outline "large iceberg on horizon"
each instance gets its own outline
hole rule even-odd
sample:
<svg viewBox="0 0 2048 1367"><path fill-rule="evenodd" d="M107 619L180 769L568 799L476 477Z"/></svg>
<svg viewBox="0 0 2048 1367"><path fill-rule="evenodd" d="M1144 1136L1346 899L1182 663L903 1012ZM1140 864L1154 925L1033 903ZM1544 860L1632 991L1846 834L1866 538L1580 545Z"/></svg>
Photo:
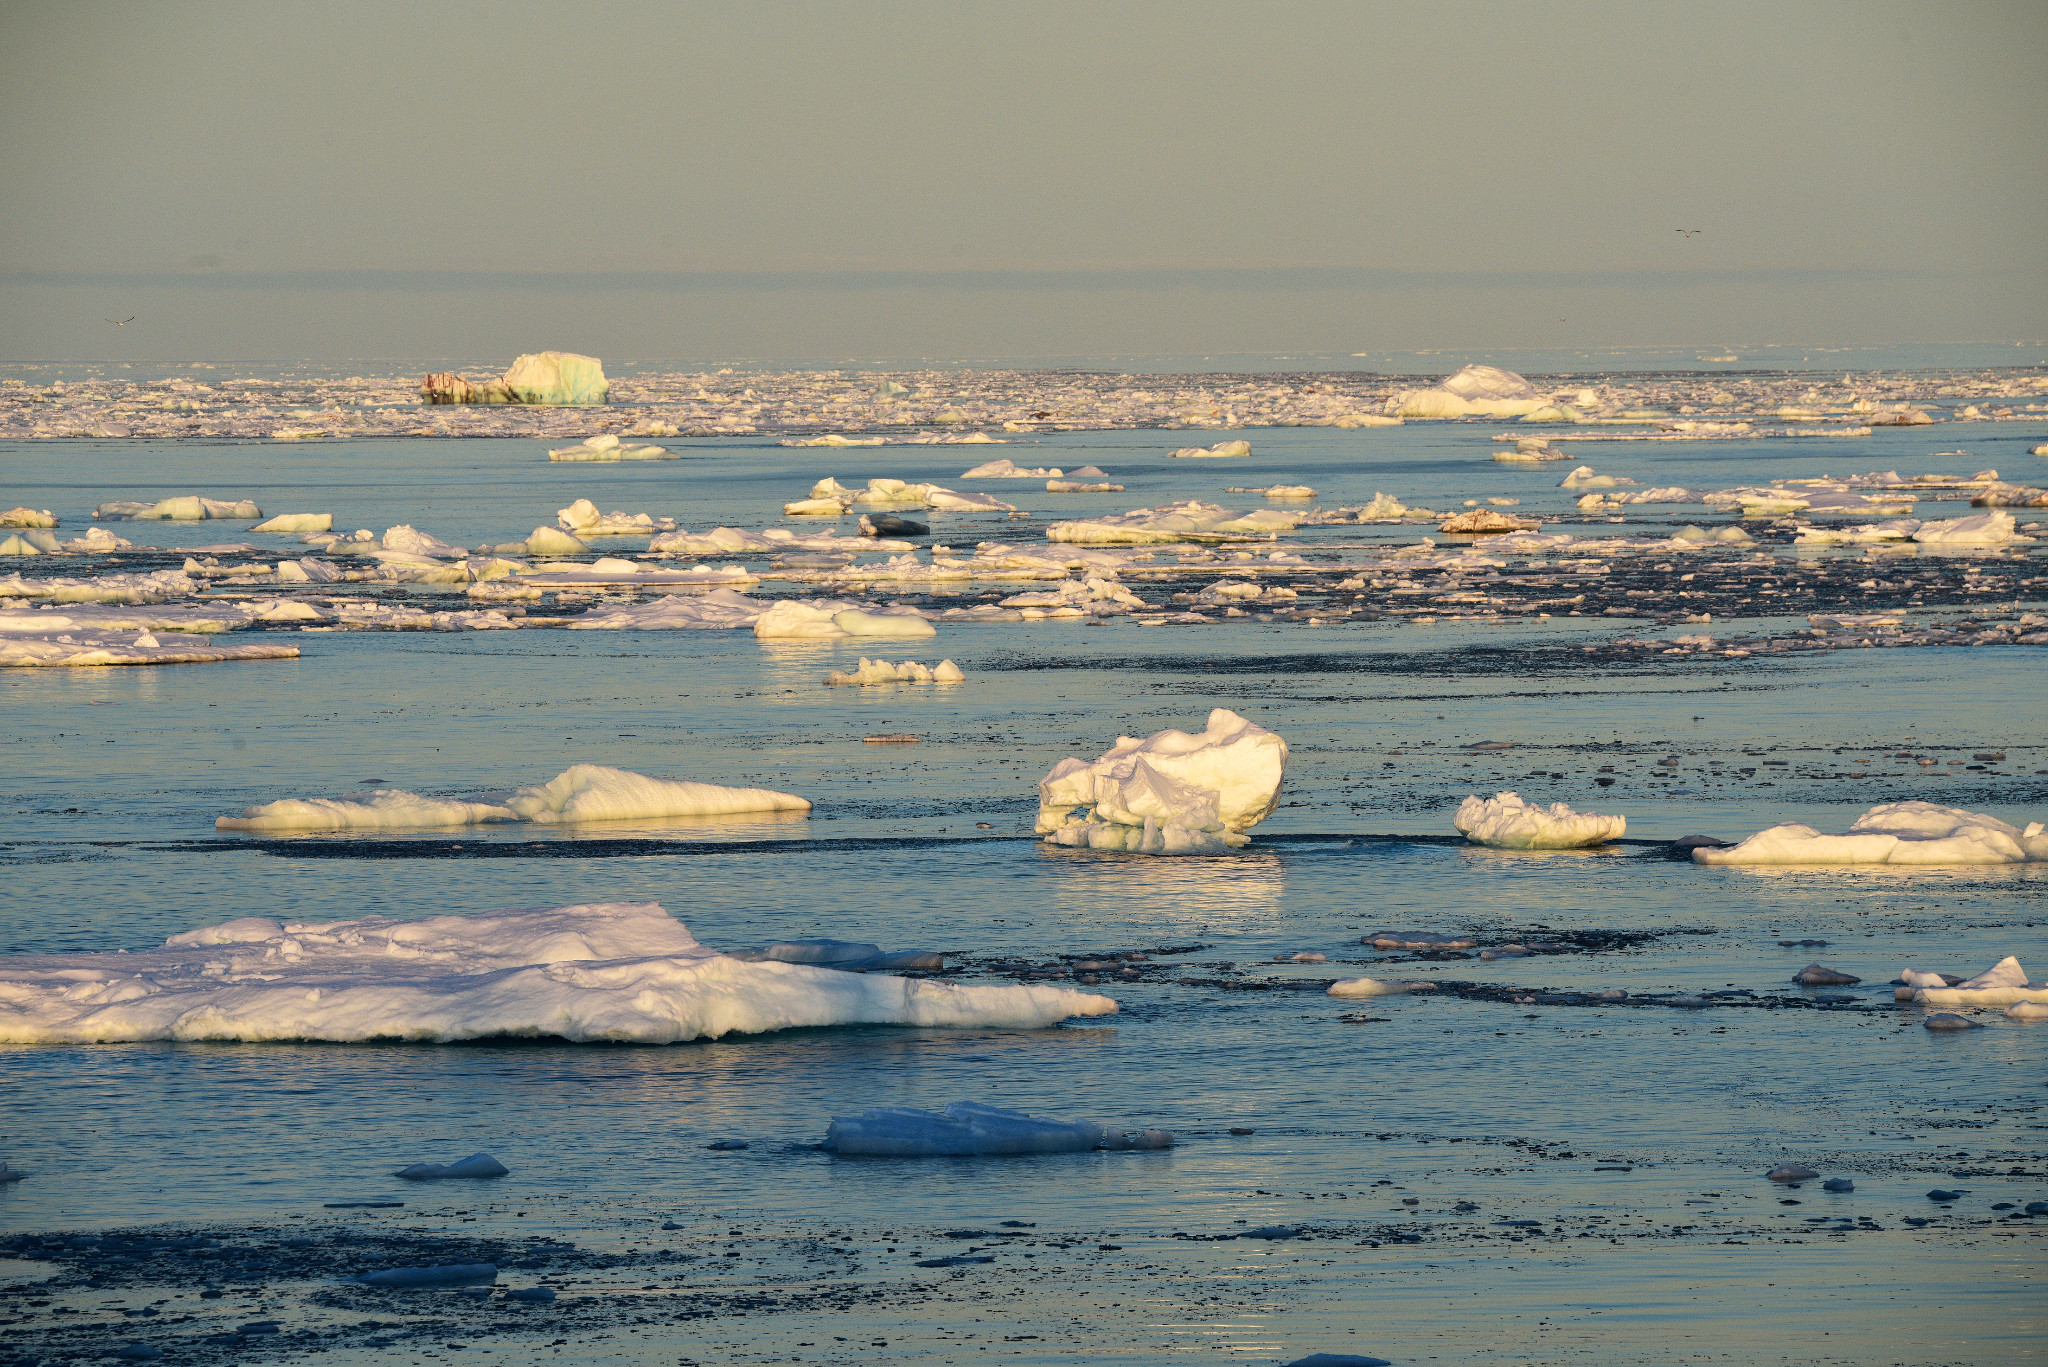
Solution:
<svg viewBox="0 0 2048 1367"><path fill-rule="evenodd" d="M1802 824L1785 823L1759 832L1730 847L1693 849L1693 860L1706 865L1994 865L2048 861L2048 833L2038 821L2021 828L1994 817L1922 801L1906 801L1876 805L1860 815L1845 834L1831 835Z"/></svg>
<svg viewBox="0 0 2048 1367"><path fill-rule="evenodd" d="M796 1028L879 1024L930 1027L1043 1028L1072 1017L1114 1014L1111 998L1043 985L966 985L765 960L751 962L704 947L659 903L613 903L404 920L375 916L332 922L293 922L252 916L171 936L159 950L0 956L0 1044L99 1043L163 1040L448 1041L500 1037L656 1044Z"/></svg>
<svg viewBox="0 0 2048 1367"><path fill-rule="evenodd" d="M1388 412L1403 418L1523 417L1551 406L1523 376L1492 366L1469 364L1437 386L1401 392L1388 401ZM1560 420L1566 420L1570 410L1558 409Z"/></svg>
<svg viewBox="0 0 2048 1367"><path fill-rule="evenodd" d="M476 384L455 373L433 373L426 376L420 388L421 398L430 405L589 405L606 403L610 389L599 359L574 353L550 351L520 355L501 378Z"/></svg>
<svg viewBox="0 0 2048 1367"><path fill-rule="evenodd" d="M1036 830L1051 842L1070 846L1148 853L1215 853L1248 843L1247 830L1273 812L1289 751L1284 739L1229 710L1213 709L1203 732L1191 734L1169 728L1144 739L1124 737L1093 763L1070 757L1059 762L1039 784L1040 804Z"/></svg>
<svg viewBox="0 0 2048 1367"><path fill-rule="evenodd" d="M1489 800L1469 794L1453 815L1453 826L1471 842L1506 849L1570 849L1597 845L1621 837L1627 828L1625 816L1577 812L1562 802L1545 806L1524 801L1515 792L1501 792Z"/></svg>

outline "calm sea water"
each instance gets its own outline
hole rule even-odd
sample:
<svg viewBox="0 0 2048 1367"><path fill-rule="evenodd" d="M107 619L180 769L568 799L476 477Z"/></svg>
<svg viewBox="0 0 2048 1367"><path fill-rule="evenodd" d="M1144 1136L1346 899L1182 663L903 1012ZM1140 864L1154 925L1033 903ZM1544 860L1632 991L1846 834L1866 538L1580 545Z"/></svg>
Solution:
<svg viewBox="0 0 2048 1367"><path fill-rule="evenodd" d="M1342 1216L1435 1221L1469 1198L1480 1219L1729 1220L1787 1232L1804 1219L1759 1174L1790 1158L1857 1181L1826 1213L1870 1214L1892 1233L1838 1244L1694 1241L1642 1258L1617 1247L1569 1265L1375 1249L1371 1266L1299 1273L1280 1300L1301 1315L1364 1319L1396 1360L1642 1361L1640 1344L1695 1337L1683 1360L1780 1360L2023 1361L2039 1349L2038 1238L1992 1248L1899 1224L1951 1170L1970 1169L1968 1212L2048 1197L2040 1125L2048 1026L1931 1035L1903 1010L1583 1008L1414 997L1344 1004L1287 983L1369 971L1371 929L1668 932L1624 952L1402 966L1396 973L1555 990L1751 991L1806 1001L1789 977L1814 956L1863 977L1853 1003L1884 1004L1901 965L1973 972L2012 952L2038 976L2048 955L2048 875L2026 870L1760 871L1700 868L1634 845L1617 854L1514 855L1374 836L1445 836L1458 798L1500 789L1628 814L1631 836L1743 835L1784 818L1837 830L1872 802L1925 796L2023 821L2048 812L2048 757L2006 777L1869 766L1869 779L1720 779L1705 764L1750 749L1795 756L2038 747L2048 718L2039 650L1853 652L1671 673L1504 674L1472 665L1464 646L1557 640L1585 625L1105 628L1053 622L949 628L906 653L958 661L971 683L954 689L825 689L821 677L861 653L839 645L762 646L747 632L305 635L298 661L191 669L10 671L0 678L7 893L0 953L151 947L173 932L233 917L409 916L601 900L658 899L713 946L819 934L984 957L1203 945L1160 981L1115 988L1119 1017L1041 1032L808 1031L670 1047L156 1045L0 1049L0 1153L32 1178L0 1189L0 1230L279 1218L335 1200L408 1200L429 1212L487 1198L400 1189L393 1167L488 1148L515 1173L489 1190L489 1219L546 1201L548 1228L585 1238L667 1211L873 1229L1015 1218L1121 1240ZM337 527L413 525L466 544L518 537L575 497L703 525L759 526L822 475L949 480L987 449L786 450L765 442L683 442L688 459L642 466L550 467L539 441L271 445L64 442L0 449L1 502L53 507L75 528L99 499L193 493L255 497L269 511L334 511ZM258 801L387 785L459 794L544 780L574 761L797 791L817 801L809 818L657 830L664 846L607 857L480 832L444 858L389 839L337 858L213 837L212 819ZM1211 706L1229 706L1284 735L1294 751L1281 809L1239 857L1172 861L1051 850L1028 840L1037 779L1055 760L1173 724L1196 730ZM1031 511L1120 510L1248 483L1311 482L1334 504L1385 491L1438 508L1487 493L1561 509L1557 470L1494 466L1470 430L1253 432L1253 462L1168 463L1169 434L1083 434L1003 447L1022 464L1102 465L1128 492L1057 500L1028 480L985 486ZM838 1161L815 1148L832 1113L964 1099L1175 1131L1173 1152L901 1165ZM1587 460L1646 482L1716 486L1790 475L2020 465L2028 433L1984 424L1956 456L1953 432L1805 442L1597 446ZM1543 1343L1514 1328L1567 1303L1639 1316L1638 1331ZM1294 1341L1271 1322L1182 1345L1186 1360L1259 1360L1245 1344ZM134 524L121 533L164 546L240 539L234 527ZM983 517L934 525L955 546L1037 531ZM1147 1361L1148 1349L1104 1342L1091 1360ZM1644 523L1668 528L1703 510L1647 508ZM1522 747L1479 759L1456 748L1485 738ZM1292 663L1306 653L1351 662L1308 676ZM1330 968L1271 964L1297 950L1328 954ZM924 741L882 750L859 738L898 730ZM1676 780L1651 773L1664 754L1686 756ZM1575 1158L1528 1162L1527 1140Z"/></svg>

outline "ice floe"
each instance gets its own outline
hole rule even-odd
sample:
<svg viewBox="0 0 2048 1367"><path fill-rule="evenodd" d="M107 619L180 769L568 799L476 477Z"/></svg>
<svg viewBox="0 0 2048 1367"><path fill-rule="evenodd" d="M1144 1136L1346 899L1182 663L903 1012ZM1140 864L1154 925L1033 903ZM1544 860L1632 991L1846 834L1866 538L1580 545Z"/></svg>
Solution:
<svg viewBox="0 0 2048 1367"><path fill-rule="evenodd" d="M2015 542L2025 542L2034 539L2017 531L2014 517L2009 513L1996 509L1985 513L1953 519L1922 522L1912 536L1913 541L1923 545L1950 546L2000 545Z"/></svg>
<svg viewBox="0 0 2048 1367"><path fill-rule="evenodd" d="M672 531L675 527L674 518L657 518L645 513L633 514L617 511L602 513L590 499L578 498L569 507L558 510L558 523L562 529L577 537L628 535L652 535L657 532Z"/></svg>
<svg viewBox="0 0 2048 1367"><path fill-rule="evenodd" d="M2015 956L2007 956L1985 972L1952 985L1929 985L1912 988L1911 1000L1922 1005L1938 1007L2010 1007L2018 1005L2048 1005L2048 981L2030 982L2024 969Z"/></svg>
<svg viewBox="0 0 2048 1367"><path fill-rule="evenodd" d="M622 443L618 436L608 433L593 436L572 446L550 449L548 455L550 462L613 462L676 459L676 455L657 445L633 445Z"/></svg>
<svg viewBox="0 0 2048 1367"><path fill-rule="evenodd" d="M964 674L951 659L943 660L935 667L908 660L896 665L880 659L871 660L863 657L854 671L832 671L823 681L829 686L866 686L899 683L923 684L956 683L964 680Z"/></svg>
<svg viewBox="0 0 2048 1367"><path fill-rule="evenodd" d="M1059 762L1040 782L1037 832L1055 844L1150 853L1214 853L1249 842L1245 832L1273 812L1289 749L1279 736L1224 708L1211 711L1204 732L1192 734L1169 729L1145 738L1124 737L1093 763L1070 757Z"/></svg>
<svg viewBox="0 0 2048 1367"><path fill-rule="evenodd" d="M1042 1028L1072 1017L1114 1014L1117 1003L1106 997L1043 985L966 985L771 961L749 962L700 945L683 924L656 903L614 903L405 920L377 916L323 923L249 917L172 936L160 949L135 953L16 955L0 957L0 1042L20 1044L188 1040L446 1041L507 1036L653 1044L795 1028L880 1024L929 1027Z"/></svg>
<svg viewBox="0 0 2048 1367"><path fill-rule="evenodd" d="M60 519L48 510L37 510L22 505L0 512L0 528L52 528L58 526Z"/></svg>
<svg viewBox="0 0 2048 1367"><path fill-rule="evenodd" d="M1434 991L1437 985L1433 982L1391 980L1361 977L1334 982L1326 990L1326 995L1333 997L1362 999Z"/></svg>
<svg viewBox="0 0 2048 1367"><path fill-rule="evenodd" d="M1449 534L1490 535L1538 530L1542 524L1537 519L1520 517L1502 513L1491 508L1480 508L1454 515L1439 524L1439 531Z"/></svg>
<svg viewBox="0 0 2048 1367"><path fill-rule="evenodd" d="M253 533L296 533L300 534L329 531L332 527L332 514L324 513L277 514L248 529Z"/></svg>
<svg viewBox="0 0 2048 1367"><path fill-rule="evenodd" d="M1498 848L1517 849L1566 849L1592 846L1622 837L1626 828L1625 816L1578 812L1561 802L1546 807L1524 801L1515 792L1501 792L1489 800L1470 794L1453 814L1453 826L1471 842Z"/></svg>
<svg viewBox="0 0 2048 1367"><path fill-rule="evenodd" d="M787 516L841 516L854 509L929 508L951 511L1015 511L1015 506L985 494L959 492L929 483L913 483L886 477L872 477L865 488L853 489L828 476L817 483L805 499L783 505Z"/></svg>
<svg viewBox="0 0 2048 1367"><path fill-rule="evenodd" d="M1730 847L1694 849L1692 859L1710 865L1996 865L2048 860L2048 833L2038 821L2021 828L1991 816L1922 801L1906 801L1876 805L1859 817L1844 834L1830 835L1798 823L1785 823L1757 833Z"/></svg>
<svg viewBox="0 0 2048 1367"><path fill-rule="evenodd" d="M913 1157L1033 1154L1089 1151L1101 1148L1165 1149L1173 1146L1172 1136L1150 1128L1136 1134L1086 1121L1053 1120L977 1103L955 1102L939 1113L900 1107L874 1108L855 1116L833 1116L822 1147L842 1155Z"/></svg>
<svg viewBox="0 0 2048 1367"><path fill-rule="evenodd" d="M487 1152L480 1152L451 1164L416 1163L396 1171L393 1175L409 1181L423 1181L453 1179L491 1179L508 1175L510 1170Z"/></svg>
<svg viewBox="0 0 2048 1367"><path fill-rule="evenodd" d="M1192 447L1177 449L1170 453L1172 458L1193 459L1235 458L1249 456L1251 452L1250 442L1244 439L1223 440L1207 448Z"/></svg>
<svg viewBox="0 0 2048 1367"><path fill-rule="evenodd" d="M641 603L597 607L567 623L570 630L640 630L733 629L753 626L771 605L729 587L719 587L700 594L669 593Z"/></svg>
<svg viewBox="0 0 2048 1367"><path fill-rule="evenodd" d="M1064 472L1058 468L1021 468L1010 458L1000 458L977 466L963 472L958 478L965 479L1006 479L1017 478L1040 479L1059 479Z"/></svg>
<svg viewBox="0 0 2048 1367"><path fill-rule="evenodd" d="M193 495L169 497L152 503L118 500L104 501L96 507L92 517L97 520L162 521L255 520L265 516L253 500L215 499Z"/></svg>
<svg viewBox="0 0 2048 1367"><path fill-rule="evenodd" d="M477 385L454 373L427 374L420 387L420 399L429 404L476 405L529 405L574 406L606 403L610 389L598 358L557 351L520 355L500 378Z"/></svg>
<svg viewBox="0 0 2048 1367"><path fill-rule="evenodd" d="M240 817L219 817L215 823L218 830L267 834L423 830L518 820L517 814L497 804L425 796L400 789L379 789L363 795L340 798L290 798L247 808Z"/></svg>
<svg viewBox="0 0 2048 1367"><path fill-rule="evenodd" d="M1045 534L1050 541L1098 545L1138 545L1180 542L1222 542L1274 537L1299 525L1305 514L1268 508L1245 513L1193 499L1094 519L1059 522L1048 527Z"/></svg>
<svg viewBox="0 0 2048 1367"><path fill-rule="evenodd" d="M297 646L265 641L214 645L204 636L176 635L165 641L146 631L133 635L90 632L66 632L53 635L37 635L12 632L0 633L0 667L63 667L142 666L295 659L301 654Z"/></svg>

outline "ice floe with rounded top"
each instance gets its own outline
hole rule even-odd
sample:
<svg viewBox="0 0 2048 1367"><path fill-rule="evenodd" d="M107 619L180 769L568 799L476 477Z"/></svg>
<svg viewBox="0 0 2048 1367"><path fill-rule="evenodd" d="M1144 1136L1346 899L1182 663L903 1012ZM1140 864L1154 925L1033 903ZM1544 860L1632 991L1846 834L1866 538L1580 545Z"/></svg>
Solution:
<svg viewBox="0 0 2048 1367"><path fill-rule="evenodd" d="M1169 1148L1173 1141L1164 1131L1145 1130L1134 1140L1126 1132L1087 1121L1063 1121L1031 1116L1022 1112L975 1103L953 1102L940 1113L900 1107L872 1108L856 1116L833 1116L822 1147L838 1154L886 1157L919 1157L1032 1154L1091 1151L1098 1148Z"/></svg>
<svg viewBox="0 0 2048 1367"><path fill-rule="evenodd" d="M602 765L576 764L545 784L520 788L505 798L503 805L521 819L540 824L581 824L611 821L652 820L765 812L803 812L812 809L809 799L768 789L733 787L694 781L661 779Z"/></svg>
<svg viewBox="0 0 2048 1367"><path fill-rule="evenodd" d="M668 593L643 603L595 608L567 623L570 630L638 630L733 629L753 626L770 604L729 587L718 587L701 594Z"/></svg>
<svg viewBox="0 0 2048 1367"><path fill-rule="evenodd" d="M957 683L964 680L964 674L951 659L943 660L935 667L908 660L896 665L881 659L871 660L863 657L854 671L832 671L823 681L829 686L868 686L898 683L927 684Z"/></svg>
<svg viewBox="0 0 2048 1367"><path fill-rule="evenodd" d="M253 500L215 499L187 494L150 502L112 500L100 503L92 515L95 520L124 520L137 521L160 520L183 521L220 520L257 520L265 516Z"/></svg>
<svg viewBox="0 0 2048 1367"><path fill-rule="evenodd" d="M1011 458L999 458L961 472L960 479L1004 479L1017 478L1040 479L1058 479L1064 474L1060 468L1031 468L1019 467Z"/></svg>
<svg viewBox="0 0 2048 1367"><path fill-rule="evenodd" d="M659 445L632 445L621 442L618 436L611 434L600 434L568 447L550 449L548 454L550 462L610 462L673 459L680 458Z"/></svg>
<svg viewBox="0 0 2048 1367"><path fill-rule="evenodd" d="M71 1043L182 1040L448 1041L496 1037L553 1037L578 1042L665 1043L795 1028L882 1024L925 1027L1042 1028L1072 1017L1113 1014L1117 1003L1106 997L1042 985L966 985L771 961L747 962L701 945L682 924L656 903L613 903L404 920L376 916L325 923L248 918L171 937L161 949L136 953L17 955L0 959L0 1043Z"/></svg>
<svg viewBox="0 0 2048 1367"><path fill-rule="evenodd" d="M1251 454L1250 441L1243 439L1223 440L1207 448L1192 447L1176 449L1170 453L1171 458L1186 459L1208 459L1245 457Z"/></svg>
<svg viewBox="0 0 2048 1367"><path fill-rule="evenodd" d="M1761 831L1730 847L1694 849L1692 856L1697 863L1712 865L1993 865L2048 861L2048 835L2039 821L2022 828L1990 816L1919 800L1880 804L1863 812L1843 835L1824 834L1804 824L1786 823Z"/></svg>
<svg viewBox="0 0 2048 1367"><path fill-rule="evenodd" d="M218 830L281 834L438 829L517 820L518 815L502 805L431 797L400 789L379 789L363 795L344 798L291 798L250 807L240 817L220 817L215 823Z"/></svg>
<svg viewBox="0 0 2048 1367"><path fill-rule="evenodd" d="M1994 509L1985 513L1953 519L1922 522L1911 538L1920 545L1953 546L1999 545L2020 542L2030 542L2035 539L2018 531L2014 517L2001 509Z"/></svg>
<svg viewBox="0 0 2048 1367"><path fill-rule="evenodd" d="M0 528L52 528L59 525L60 519L48 509L38 510L23 505L0 512Z"/></svg>
<svg viewBox="0 0 2048 1367"><path fill-rule="evenodd" d="M657 518L645 513L633 514L620 511L602 513L590 499L578 498L569 507L558 510L558 526L578 537L626 535L651 535L656 532L673 530L676 524L672 518Z"/></svg>
<svg viewBox="0 0 2048 1367"><path fill-rule="evenodd" d="M1470 794L1453 815L1453 826L1474 843L1505 849L1572 849L1596 845L1622 837L1626 828L1625 816L1577 812L1562 802L1545 806L1526 802L1514 792L1502 792L1487 800Z"/></svg>
<svg viewBox="0 0 2048 1367"><path fill-rule="evenodd" d="M1551 406L1524 377L1509 371L1486 365L1469 364L1437 386L1400 392L1387 401L1387 413L1404 418L1522 417ZM1569 420L1567 410L1559 407L1560 420Z"/></svg>
<svg viewBox="0 0 2048 1367"><path fill-rule="evenodd" d="M277 514L248 529L253 533L293 533L304 534L330 531L332 527L332 514L325 513Z"/></svg>
<svg viewBox="0 0 2048 1367"><path fill-rule="evenodd" d="M1245 832L1274 811L1289 749L1283 739L1228 709L1213 709L1202 732L1192 734L1169 729L1145 738L1124 737L1093 763L1070 757L1059 762L1039 783L1038 833L1055 843L1150 853L1207 853L1248 843Z"/></svg>
<svg viewBox="0 0 2048 1367"><path fill-rule="evenodd" d="M1426 981L1406 981L1361 977L1334 982L1326 990L1326 995L1338 998L1364 999L1395 995L1403 995L1436 990L1436 983Z"/></svg>

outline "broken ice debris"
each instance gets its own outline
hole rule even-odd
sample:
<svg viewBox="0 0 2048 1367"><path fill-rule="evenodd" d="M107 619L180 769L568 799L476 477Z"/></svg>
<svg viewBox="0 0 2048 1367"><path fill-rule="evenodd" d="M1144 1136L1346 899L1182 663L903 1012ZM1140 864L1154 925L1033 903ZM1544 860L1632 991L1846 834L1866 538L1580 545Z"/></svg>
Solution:
<svg viewBox="0 0 2048 1367"><path fill-rule="evenodd" d="M1248 843L1247 830L1273 812L1289 751L1284 739L1221 707L1212 711L1202 733L1164 730L1147 738L1123 737L1093 764L1074 757L1062 760L1040 781L1037 832L1052 842L1071 846L1153 853L1212 853Z"/></svg>
<svg viewBox="0 0 2048 1367"><path fill-rule="evenodd" d="M408 1181L421 1181L447 1179L488 1179L509 1175L510 1170L488 1153L480 1152L452 1164L417 1163L397 1171L394 1175Z"/></svg>
<svg viewBox="0 0 2048 1367"><path fill-rule="evenodd" d="M2038 821L2023 829L1990 816L1921 801L1903 801L1870 807L1843 835L1826 835L1806 825L1788 823L1769 828L1725 849L1693 849L1694 861L1712 865L1804 865L1888 864L1899 865L1994 865L2048 860L2048 835Z"/></svg>
<svg viewBox="0 0 2048 1367"><path fill-rule="evenodd" d="M1469 795L1453 815L1453 826L1471 842L1498 848L1517 849L1569 849L1597 845L1621 837L1626 829L1625 816L1577 812L1562 802L1547 807L1523 801L1515 792L1501 792L1489 800Z"/></svg>
<svg viewBox="0 0 2048 1367"><path fill-rule="evenodd" d="M427 404L502 405L583 405L606 403L609 390L600 359L572 353L550 351L520 355L502 377L476 385L453 373L427 374L419 391Z"/></svg>

